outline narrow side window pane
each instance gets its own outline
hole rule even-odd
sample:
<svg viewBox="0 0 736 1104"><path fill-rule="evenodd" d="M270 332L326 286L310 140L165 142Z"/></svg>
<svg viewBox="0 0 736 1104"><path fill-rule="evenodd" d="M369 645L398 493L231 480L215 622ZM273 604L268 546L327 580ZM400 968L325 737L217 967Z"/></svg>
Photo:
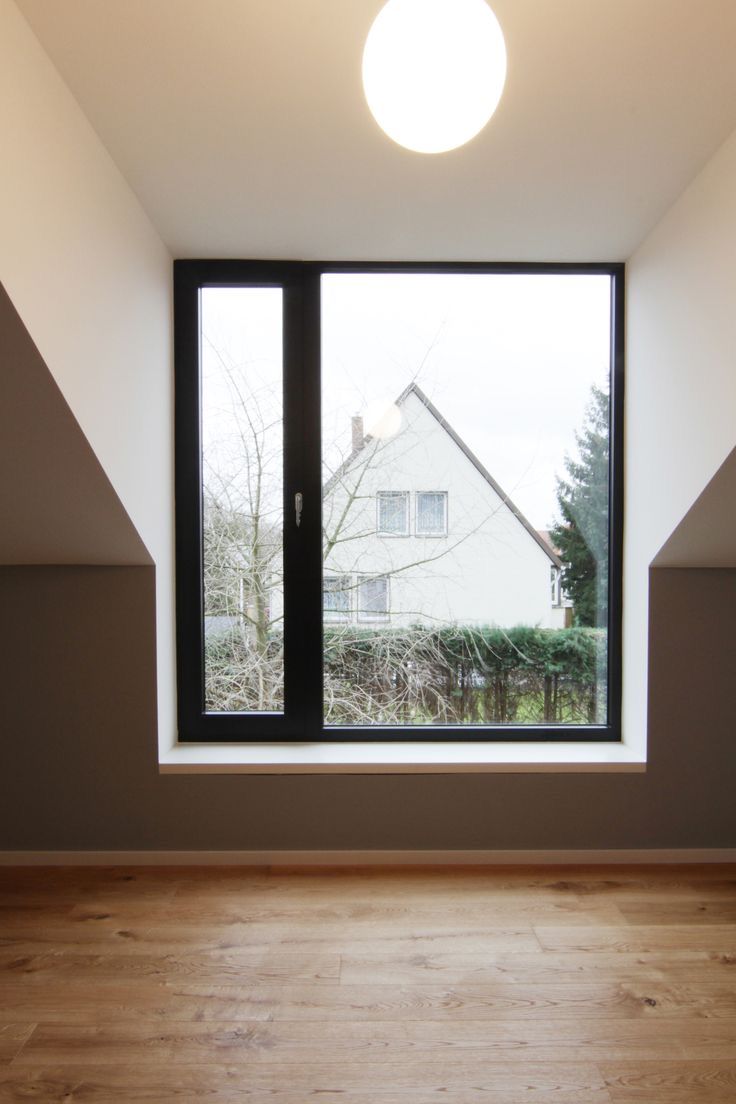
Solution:
<svg viewBox="0 0 736 1104"><path fill-rule="evenodd" d="M283 409L282 289L256 287L204 288L201 298L201 355L203 574L204 706L208 713L278 713L283 711L284 666L283 661Z"/></svg>

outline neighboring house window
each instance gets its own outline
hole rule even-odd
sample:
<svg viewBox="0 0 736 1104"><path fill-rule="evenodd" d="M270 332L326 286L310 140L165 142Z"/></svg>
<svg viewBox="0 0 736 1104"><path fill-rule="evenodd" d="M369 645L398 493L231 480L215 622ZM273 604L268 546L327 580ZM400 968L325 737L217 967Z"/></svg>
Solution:
<svg viewBox="0 0 736 1104"><path fill-rule="evenodd" d="M358 583L358 620L364 622L387 621L389 613L389 579L385 576L372 577L368 576L359 576Z"/></svg>
<svg viewBox="0 0 736 1104"><path fill-rule="evenodd" d="M350 618L351 606L350 598L351 588L351 576L331 576L325 575L323 581L323 611L325 621L346 621Z"/></svg>
<svg viewBox="0 0 736 1104"><path fill-rule="evenodd" d="M461 740L620 740L622 587L624 270L621 264L349 264L310 262L176 261L174 268L178 729L180 741Z"/></svg>
<svg viewBox="0 0 736 1104"><path fill-rule="evenodd" d="M416 534L422 536L436 536L447 535L447 507L448 499L447 492L416 492Z"/></svg>
<svg viewBox="0 0 736 1104"><path fill-rule="evenodd" d="M409 534L409 492L382 491L377 493L377 531L379 535L400 536L405 536Z"/></svg>
<svg viewBox="0 0 736 1104"><path fill-rule="evenodd" d="M559 607L561 604L561 574L560 569L553 565L550 567L551 593L551 602L554 607Z"/></svg>

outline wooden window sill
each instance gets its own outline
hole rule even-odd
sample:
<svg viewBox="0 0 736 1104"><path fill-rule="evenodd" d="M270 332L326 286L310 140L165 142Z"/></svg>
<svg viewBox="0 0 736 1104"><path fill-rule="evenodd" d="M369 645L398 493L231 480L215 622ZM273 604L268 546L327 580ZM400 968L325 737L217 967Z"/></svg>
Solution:
<svg viewBox="0 0 736 1104"><path fill-rule="evenodd" d="M646 760L642 753L623 743L511 743L439 742L415 743L326 743L178 744L160 754L159 767L160 773L261 774L319 774L332 773L361 774L468 773L643 773L646 769Z"/></svg>

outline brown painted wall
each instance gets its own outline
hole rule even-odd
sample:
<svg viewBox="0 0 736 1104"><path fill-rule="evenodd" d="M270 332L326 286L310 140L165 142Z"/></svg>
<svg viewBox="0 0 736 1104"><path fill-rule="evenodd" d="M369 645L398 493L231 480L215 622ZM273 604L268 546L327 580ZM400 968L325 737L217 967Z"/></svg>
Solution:
<svg viewBox="0 0 736 1104"><path fill-rule="evenodd" d="M733 627L736 604L736 570L659 570L652 573L652 630L650 767L646 775L296 776L159 776L156 766L154 648L154 572L150 567L37 567L0 568L0 849L532 848L721 847L736 845L736 755L731 690L736 662ZM686 626L684 646L679 643L679 626Z"/></svg>

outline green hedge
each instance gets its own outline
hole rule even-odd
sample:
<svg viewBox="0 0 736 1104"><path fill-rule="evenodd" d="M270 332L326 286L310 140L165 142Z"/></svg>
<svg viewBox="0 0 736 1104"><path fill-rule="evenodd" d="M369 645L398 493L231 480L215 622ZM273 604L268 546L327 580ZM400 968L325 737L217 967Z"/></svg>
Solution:
<svg viewBox="0 0 736 1104"><path fill-rule="evenodd" d="M325 629L325 661L327 717L331 723L374 723L519 724L600 723L605 719L605 631L582 628L550 630L521 626L506 630L493 627L461 627L364 630L344 626Z"/></svg>
<svg viewBox="0 0 736 1104"><path fill-rule="evenodd" d="M414 724L584 724L605 722L606 682L606 631L587 628L549 630L520 626L506 630L493 627L391 628L362 628L338 625L325 627L325 712L328 723L369 725ZM283 708L283 662L281 634L271 634L266 650L259 652L243 626L215 634L205 642L207 709L241 711Z"/></svg>

